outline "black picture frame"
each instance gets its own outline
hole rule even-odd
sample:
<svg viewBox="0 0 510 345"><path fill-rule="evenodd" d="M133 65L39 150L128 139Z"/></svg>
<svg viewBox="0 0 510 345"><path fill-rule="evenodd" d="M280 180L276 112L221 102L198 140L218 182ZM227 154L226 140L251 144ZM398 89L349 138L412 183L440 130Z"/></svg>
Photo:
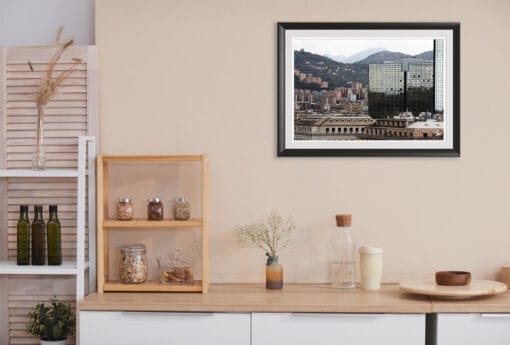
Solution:
<svg viewBox="0 0 510 345"><path fill-rule="evenodd" d="M278 22L277 27L277 74L277 155L281 157L346 156L388 156L441 157L460 157L460 23L456 22L354 22L347 23L287 22ZM395 141L395 145L402 144L397 147L368 148L364 147L312 147L293 147L288 144L295 128L293 126L289 131L289 121L294 125L294 97L289 109L289 97L289 86L293 92L294 85L286 85L286 78L288 81L288 73L294 74L294 70L289 71L287 65L289 56L286 41L288 32L298 35L306 30L315 32L337 32L341 34L347 30L369 32L398 32L396 30L415 32L446 32L449 36L448 46L449 54L448 59L444 59L448 65L450 77L445 85L449 86L449 93L448 113L444 112L444 118L451 117L447 131L441 132L442 137L449 137L448 147L426 147L427 144L435 142L432 140L422 140L424 147L406 147L419 140L405 140ZM384 144L384 140L371 140L371 146ZM436 73L434 64L434 83ZM338 140L336 145L343 145Z"/></svg>

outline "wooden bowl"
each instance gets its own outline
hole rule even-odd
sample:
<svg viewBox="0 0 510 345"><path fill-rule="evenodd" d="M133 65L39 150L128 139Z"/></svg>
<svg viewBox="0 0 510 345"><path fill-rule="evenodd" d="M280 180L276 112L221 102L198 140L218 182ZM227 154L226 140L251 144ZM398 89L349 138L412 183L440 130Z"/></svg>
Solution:
<svg viewBox="0 0 510 345"><path fill-rule="evenodd" d="M435 280L437 285L448 286L462 286L469 285L471 281L471 273L464 271L440 271L435 273Z"/></svg>

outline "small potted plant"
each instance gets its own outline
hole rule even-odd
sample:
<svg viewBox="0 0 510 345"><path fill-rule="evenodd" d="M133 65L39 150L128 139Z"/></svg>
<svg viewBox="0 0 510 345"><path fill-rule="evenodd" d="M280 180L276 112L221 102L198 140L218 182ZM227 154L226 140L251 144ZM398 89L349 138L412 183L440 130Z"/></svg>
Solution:
<svg viewBox="0 0 510 345"><path fill-rule="evenodd" d="M55 295L51 300L50 306L47 306L43 303L38 303L29 314L29 318L27 324L27 333L34 336L38 336L41 340L41 345L65 345L66 343L67 336L74 334L76 322L74 313L71 308L71 305L67 302L59 302Z"/></svg>
<svg viewBox="0 0 510 345"><path fill-rule="evenodd" d="M267 256L266 267L266 289L281 289L283 286L283 268L278 262L278 257L277 252L286 247L290 240L291 235L296 228L296 226L291 215L286 221L275 211L272 211L266 222L252 224L244 226L239 226L234 229L234 233L240 246L247 247L257 247L265 251Z"/></svg>

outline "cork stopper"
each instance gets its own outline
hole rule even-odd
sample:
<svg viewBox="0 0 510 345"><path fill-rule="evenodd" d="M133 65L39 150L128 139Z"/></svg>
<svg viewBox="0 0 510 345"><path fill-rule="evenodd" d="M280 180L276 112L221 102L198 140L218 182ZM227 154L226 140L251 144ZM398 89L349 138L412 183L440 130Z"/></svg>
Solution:
<svg viewBox="0 0 510 345"><path fill-rule="evenodd" d="M351 227L352 215L350 214L338 214L340 215L336 215L336 219L337 227Z"/></svg>

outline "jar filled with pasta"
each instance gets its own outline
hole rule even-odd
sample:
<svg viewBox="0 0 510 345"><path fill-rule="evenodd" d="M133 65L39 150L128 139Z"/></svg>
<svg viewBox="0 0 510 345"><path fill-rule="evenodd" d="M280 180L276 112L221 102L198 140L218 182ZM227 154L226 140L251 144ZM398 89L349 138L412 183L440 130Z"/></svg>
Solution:
<svg viewBox="0 0 510 345"><path fill-rule="evenodd" d="M125 246L120 249L120 256L119 273L121 282L127 284L137 284L144 283L147 279L148 273L147 264L146 247L142 244L133 244Z"/></svg>

